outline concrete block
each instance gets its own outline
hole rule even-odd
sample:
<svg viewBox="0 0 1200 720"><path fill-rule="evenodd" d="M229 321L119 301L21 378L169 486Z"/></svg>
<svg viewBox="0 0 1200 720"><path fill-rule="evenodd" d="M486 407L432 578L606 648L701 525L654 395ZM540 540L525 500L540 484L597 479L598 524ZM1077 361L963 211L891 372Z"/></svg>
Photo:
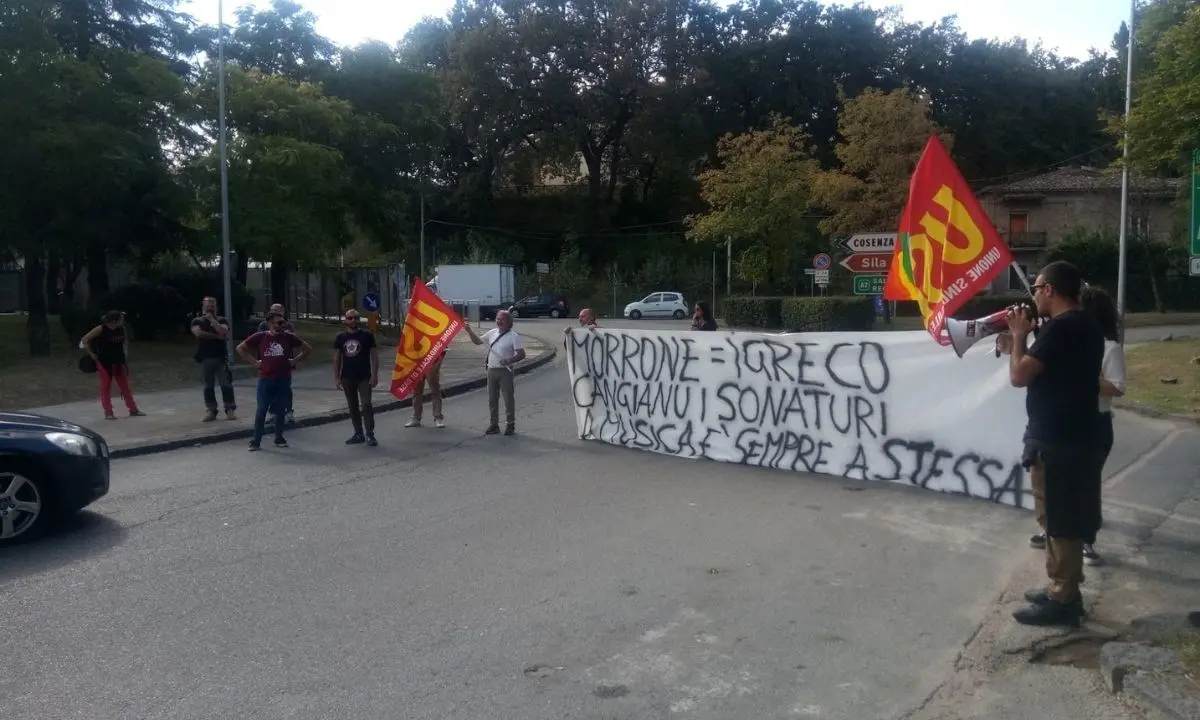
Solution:
<svg viewBox="0 0 1200 720"><path fill-rule="evenodd" d="M1200 716L1200 693L1194 683L1180 675L1158 675L1146 672L1136 672L1127 676L1124 683L1126 695L1139 704L1153 708L1172 720L1197 720Z"/></svg>
<svg viewBox="0 0 1200 720"><path fill-rule="evenodd" d="M1101 649L1100 668L1105 684L1112 693L1124 692L1124 682L1127 676L1139 670L1165 674L1182 673L1184 669L1175 651L1143 644L1120 642L1108 642Z"/></svg>

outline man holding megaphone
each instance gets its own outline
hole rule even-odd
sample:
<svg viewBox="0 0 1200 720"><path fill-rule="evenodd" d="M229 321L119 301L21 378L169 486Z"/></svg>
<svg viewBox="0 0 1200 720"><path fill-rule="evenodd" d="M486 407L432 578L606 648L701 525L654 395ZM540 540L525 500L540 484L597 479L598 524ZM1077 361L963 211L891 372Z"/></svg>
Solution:
<svg viewBox="0 0 1200 720"><path fill-rule="evenodd" d="M1046 534L1046 566L1049 582L1045 590L1031 590L1024 595L1031 605L1013 614L1020 624L1077 626L1084 615L1080 587L1083 577L1083 545L1096 535L1101 523L1100 505L1102 453L1099 425L1099 381L1105 348L1104 334L1095 319L1080 308L1082 280L1078 269L1067 262L1053 262L1044 268L1032 286L1035 311L1023 305L1010 308L1005 317L1008 332L997 339L997 351L1008 352L1011 385L1028 389L1026 403L1028 422L1024 436L1023 464L1030 473L1038 521ZM1036 340L1026 349L1030 334L1040 321Z"/></svg>

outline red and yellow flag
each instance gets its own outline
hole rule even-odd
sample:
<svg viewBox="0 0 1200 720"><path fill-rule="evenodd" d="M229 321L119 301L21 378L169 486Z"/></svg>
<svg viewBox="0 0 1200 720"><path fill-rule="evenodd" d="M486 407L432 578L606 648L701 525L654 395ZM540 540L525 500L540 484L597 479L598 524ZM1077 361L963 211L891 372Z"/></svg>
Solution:
<svg viewBox="0 0 1200 720"><path fill-rule="evenodd" d="M419 279L415 278L405 321L397 348L390 387L391 394L399 399L404 399L412 393L431 365L437 360L456 334L463 328L463 320Z"/></svg>
<svg viewBox="0 0 1200 720"><path fill-rule="evenodd" d="M936 134L929 139L910 181L909 196L900 220L896 245L883 294L887 300L912 300L917 302L926 329L940 345L949 345L949 339L944 334L945 320L965 302L985 287L1012 263L1012 256Z"/></svg>

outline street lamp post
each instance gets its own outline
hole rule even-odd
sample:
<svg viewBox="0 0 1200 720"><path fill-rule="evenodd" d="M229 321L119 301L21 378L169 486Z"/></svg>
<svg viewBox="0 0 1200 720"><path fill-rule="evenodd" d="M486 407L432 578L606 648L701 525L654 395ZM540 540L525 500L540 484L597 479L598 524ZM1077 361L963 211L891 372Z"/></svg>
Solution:
<svg viewBox="0 0 1200 720"><path fill-rule="evenodd" d="M1124 325L1126 307L1127 263L1129 184L1130 138L1128 128L1128 122L1131 110L1133 75L1134 22L1136 11L1136 0L1131 0L1131 6L1128 30L1129 34L1127 52L1127 72L1125 94L1125 121L1121 191L1117 296L1117 307L1119 316L1120 338L1123 345L1125 336Z"/></svg>
<svg viewBox="0 0 1200 720"><path fill-rule="evenodd" d="M218 0L218 22L219 30L218 53L218 103L219 107L218 132L220 175L221 228L222 238L222 258L224 307L228 317L234 318L232 304L232 280L229 208L226 109L225 54L225 28L223 12L223 0ZM234 357L233 346L234 330L231 319L230 331L226 335L227 352L231 362Z"/></svg>

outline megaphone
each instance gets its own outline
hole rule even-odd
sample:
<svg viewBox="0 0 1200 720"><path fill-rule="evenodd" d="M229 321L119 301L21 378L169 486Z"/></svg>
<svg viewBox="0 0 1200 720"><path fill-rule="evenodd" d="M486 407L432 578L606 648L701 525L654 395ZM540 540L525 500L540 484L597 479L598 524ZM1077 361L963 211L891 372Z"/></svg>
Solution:
<svg viewBox="0 0 1200 720"><path fill-rule="evenodd" d="M946 321L946 331L949 337L951 345L958 356L963 357L967 349L982 339L996 335L1008 329L1007 315L1009 311L1005 309L976 320L960 320L951 318Z"/></svg>

